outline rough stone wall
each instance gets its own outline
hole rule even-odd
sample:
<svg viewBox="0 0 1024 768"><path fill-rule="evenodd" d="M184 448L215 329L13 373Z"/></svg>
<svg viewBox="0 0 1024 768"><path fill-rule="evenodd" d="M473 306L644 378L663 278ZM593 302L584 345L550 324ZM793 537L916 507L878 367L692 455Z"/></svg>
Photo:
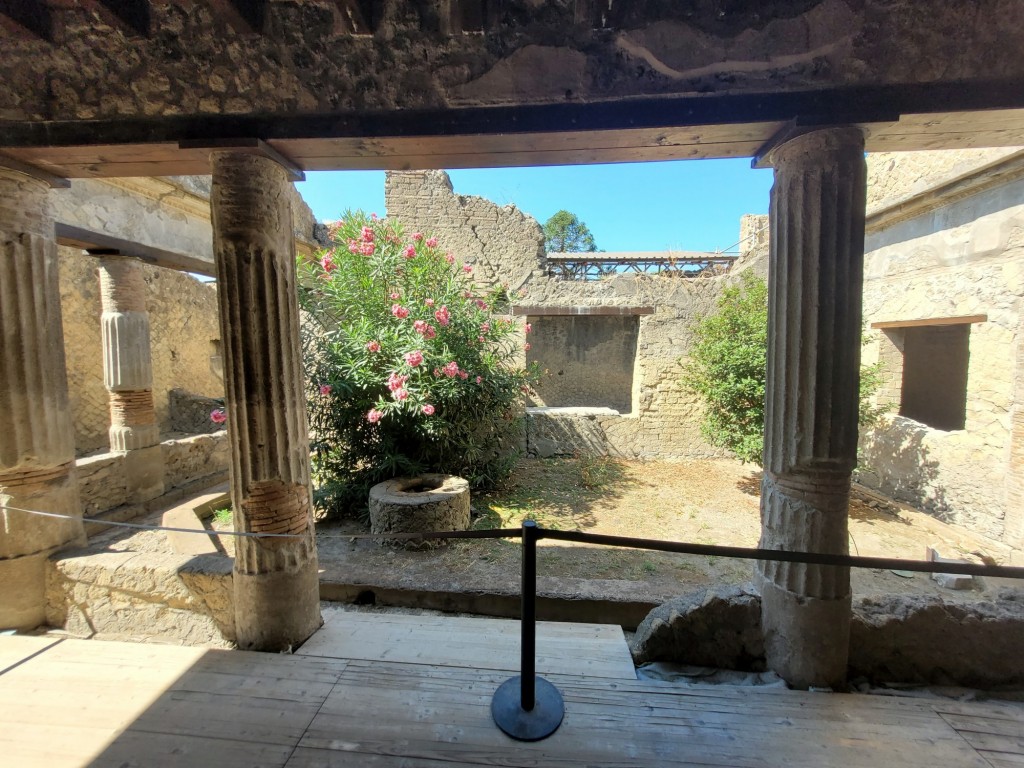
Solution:
<svg viewBox="0 0 1024 768"><path fill-rule="evenodd" d="M866 323L977 315L986 315L988 320L970 325L966 423L963 430L942 431L899 416L889 417L883 426L862 436L860 477L865 483L933 511L939 517L969 526L981 533L1019 545L1020 531L1007 528L1007 516L1013 517L1008 492L1014 470L1011 449L1012 418L1021 408L1016 401L1022 369L1018 340L1024 309L1024 178L1020 178L926 210L917 215L877 229L869 216L866 242L864 312ZM967 162L983 163L1005 152L953 152L936 157L869 158L869 165L896 202L906 200L906 192L924 183L947 180ZM900 330L888 332L871 331L872 343L863 351L866 363L879 359L885 364L885 379L880 398L899 407L902 359ZM880 202L874 210L885 211L884 192L877 189L868 194Z"/></svg>
<svg viewBox="0 0 1024 768"><path fill-rule="evenodd" d="M215 286L204 284L186 274L144 264L148 310L150 314L154 401L162 434L171 431L168 397L169 389L183 387L198 394L213 397L223 397L223 384L211 368L210 357L215 354L215 342L220 339ZM60 251L60 279L70 397L76 433L76 451L79 455L108 448L108 395L103 384L100 320L101 311L95 258L75 249L62 247Z"/></svg>
<svg viewBox="0 0 1024 768"><path fill-rule="evenodd" d="M232 18L214 13L215 3L151 3L150 36L127 33L92 4L65 4L50 9L59 30L53 43L28 34L5 36L0 72L0 119L48 121L214 114L285 114L523 103L561 103L651 95L789 91L841 86L1010 79L1023 77L1024 7L1002 0L951 3L940 0L799 0L769 3L715 3L623 2L610 4L556 0L511 0L503 2L488 34L461 34L458 19L440 10L463 4L398 1L358 4L373 12L356 31L333 0L265 3L266 20L256 31Z"/></svg>
<svg viewBox="0 0 1024 768"><path fill-rule="evenodd" d="M722 288L731 277L687 279L666 276L626 274L588 282L557 280L545 275L543 237L539 223L513 206L500 207L481 198L456 195L444 171L388 173L386 187L387 215L398 219L408 229L418 229L438 237L441 245L478 266L474 273L485 282L508 282L516 305L535 307L653 307L653 314L639 315L630 391L620 393L624 406L619 413L598 408L598 412L577 416L542 407L531 410L526 445L543 446L533 451L539 455L570 452L571 435L579 435L579 449L633 458L662 459L720 456L722 451L709 445L700 434L701 402L680 386L681 362L689 351L690 328L697 318L712 311ZM763 232L747 244L753 246L733 269L766 272L767 240ZM554 328L565 321L564 316L530 316L535 334L544 338L547 322ZM561 369L548 363L539 391L542 395ZM743 234L762 228L760 219L752 216ZM619 369L606 374L624 380ZM566 408L586 405L559 401ZM545 406L543 398L533 405ZM574 354L566 350L567 361Z"/></svg>
<svg viewBox="0 0 1024 768"><path fill-rule="evenodd" d="M444 171L419 171L386 174L385 195L388 215L402 223L407 232L420 231L437 237L441 248L454 253L463 261L474 266L474 278L480 283L489 285L506 284L511 292L519 289L544 258L544 237L541 227L535 220L512 205L500 206L481 197L455 194L449 177Z"/></svg>

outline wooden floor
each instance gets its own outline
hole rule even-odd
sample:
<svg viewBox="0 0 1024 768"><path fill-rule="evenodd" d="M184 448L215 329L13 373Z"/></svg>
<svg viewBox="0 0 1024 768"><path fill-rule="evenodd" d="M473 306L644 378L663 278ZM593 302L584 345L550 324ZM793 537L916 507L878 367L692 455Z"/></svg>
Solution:
<svg viewBox="0 0 1024 768"><path fill-rule="evenodd" d="M492 691L509 676L505 647L498 638L495 655L461 650L487 644L488 623L468 633L448 631L444 648L432 647L442 631L433 619L423 622L430 629L418 637L404 617L372 629L373 618L362 614L338 615L301 655L280 655L41 637L0 637L0 766L222 767L299 766L757 766L871 768L1020 768L1024 763L1024 708L1013 705L719 687L681 690L668 684L611 676L545 673L565 695L566 713L562 727L546 741L528 744L511 741L492 724L489 710ZM403 649L378 645L379 654L394 660L337 658L327 637L343 637L346 618L353 624L348 638L401 634ZM562 652L566 669L591 652L581 640L578 654L571 644L546 653ZM459 657L492 664L481 669L457 666Z"/></svg>

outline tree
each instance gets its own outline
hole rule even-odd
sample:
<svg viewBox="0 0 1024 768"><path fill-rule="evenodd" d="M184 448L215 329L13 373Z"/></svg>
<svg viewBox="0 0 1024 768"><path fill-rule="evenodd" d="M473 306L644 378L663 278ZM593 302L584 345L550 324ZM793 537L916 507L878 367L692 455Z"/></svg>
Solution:
<svg viewBox="0 0 1024 768"><path fill-rule="evenodd" d="M683 386L701 396L706 406L700 432L713 444L726 449L742 461L760 463L763 451L768 312L768 290L765 280L748 271L742 274L739 282L724 288L715 312L698 320L693 329L694 345L689 362L684 367ZM881 365L877 364L861 367L858 422L860 426L872 426L888 410L888 406L872 404L872 397L881 385Z"/></svg>
<svg viewBox="0 0 1024 768"><path fill-rule="evenodd" d="M576 215L564 210L560 210L547 220L543 227L546 250L550 253L562 252L566 253L585 252L592 253L598 251L593 236L587 226Z"/></svg>

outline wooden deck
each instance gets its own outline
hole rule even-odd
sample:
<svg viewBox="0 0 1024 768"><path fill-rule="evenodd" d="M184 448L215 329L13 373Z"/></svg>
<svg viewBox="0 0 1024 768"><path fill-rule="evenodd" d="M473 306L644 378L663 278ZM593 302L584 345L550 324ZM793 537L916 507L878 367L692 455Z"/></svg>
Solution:
<svg viewBox="0 0 1024 768"><path fill-rule="evenodd" d="M561 727L550 739L532 744L514 743L492 724L489 708L492 691L508 677L508 645L499 637L510 629L471 618L443 630L444 619L424 620L425 633L416 635L413 617L389 618L373 626L375 617L349 613L332 616L328 627L295 656L41 637L0 637L0 766L146 766L288 767L335 766L713 766L847 768L1020 768L1024 763L1024 706L722 687L681 690L668 684L635 680L612 660L609 675L545 673L566 697L566 717ZM615 656L624 643L611 635L586 639L589 625L582 625L578 644L547 642L547 664L593 669L592 651L603 642ZM340 643L376 641L378 655L392 659L337 658L332 635ZM552 638L564 635L571 624L547 630ZM481 668L459 666L460 659L485 662ZM492 655L485 650L490 635L496 638ZM365 646L354 655L372 656Z"/></svg>

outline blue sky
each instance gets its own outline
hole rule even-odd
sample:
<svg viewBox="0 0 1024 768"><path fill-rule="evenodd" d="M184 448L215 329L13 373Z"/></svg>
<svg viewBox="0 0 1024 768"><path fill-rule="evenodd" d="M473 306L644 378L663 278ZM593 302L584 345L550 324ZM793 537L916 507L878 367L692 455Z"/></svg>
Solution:
<svg viewBox="0 0 1024 768"><path fill-rule="evenodd" d="M751 170L749 159L600 165L458 170L449 171L456 194L479 195L501 205L512 203L542 223L561 208L575 213L590 229L599 248L606 251L716 250L729 248L738 241L739 217L745 213L767 213L772 170ZM371 171L312 172L297 187L319 220L336 219L347 207L384 214L384 172Z"/></svg>

